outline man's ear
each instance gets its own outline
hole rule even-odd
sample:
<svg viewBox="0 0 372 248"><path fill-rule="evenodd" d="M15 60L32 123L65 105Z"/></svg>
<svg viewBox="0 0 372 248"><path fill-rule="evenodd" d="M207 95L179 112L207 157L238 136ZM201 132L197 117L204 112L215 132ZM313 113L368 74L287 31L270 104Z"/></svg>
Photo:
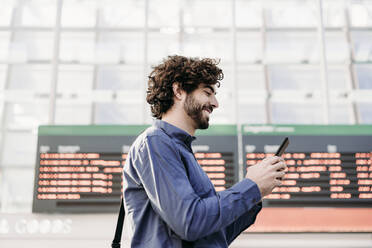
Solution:
<svg viewBox="0 0 372 248"><path fill-rule="evenodd" d="M179 100L182 100L182 96L184 91L181 88L179 83L178 82L174 82L172 85L173 93L175 98Z"/></svg>

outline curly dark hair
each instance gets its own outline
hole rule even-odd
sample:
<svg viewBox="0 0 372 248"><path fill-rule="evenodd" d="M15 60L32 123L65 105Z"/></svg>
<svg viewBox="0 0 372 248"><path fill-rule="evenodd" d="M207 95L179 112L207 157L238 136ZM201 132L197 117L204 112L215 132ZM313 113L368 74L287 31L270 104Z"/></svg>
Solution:
<svg viewBox="0 0 372 248"><path fill-rule="evenodd" d="M173 83L179 83L181 89L189 93L198 88L201 83L211 85L215 85L220 86L220 81L223 79L224 75L221 69L217 66L220 61L215 59L205 58L202 59L198 58L190 58L177 55L172 56L168 56L160 65L154 66L152 71L149 76L147 95L146 100L151 106L152 116L158 119L172 107L174 103Z"/></svg>

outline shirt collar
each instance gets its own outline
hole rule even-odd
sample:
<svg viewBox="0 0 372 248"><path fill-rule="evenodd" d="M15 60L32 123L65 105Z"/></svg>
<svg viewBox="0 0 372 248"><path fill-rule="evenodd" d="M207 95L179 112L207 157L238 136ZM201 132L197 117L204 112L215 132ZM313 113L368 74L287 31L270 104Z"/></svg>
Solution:
<svg viewBox="0 0 372 248"><path fill-rule="evenodd" d="M186 144L188 148L190 148L191 151L191 143L197 138L193 136L192 136L185 131L167 122L157 119L154 123L153 125L156 127L161 129L167 134L171 137L176 139Z"/></svg>

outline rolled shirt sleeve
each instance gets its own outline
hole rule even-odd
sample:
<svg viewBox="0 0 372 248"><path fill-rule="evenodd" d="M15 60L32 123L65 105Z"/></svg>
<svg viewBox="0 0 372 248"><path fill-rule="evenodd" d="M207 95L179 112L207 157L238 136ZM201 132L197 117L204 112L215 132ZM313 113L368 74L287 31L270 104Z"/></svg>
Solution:
<svg viewBox="0 0 372 248"><path fill-rule="evenodd" d="M249 179L245 179L230 188L215 195L205 198L200 198L195 192L189 181L185 168L178 151L171 140L164 135L153 135L147 137L141 148L135 160L137 170L144 188L154 210L181 239L189 241L194 241L227 227L237 221L237 225L232 231L249 223L239 219L257 205L261 198L260 192L257 185ZM229 231L231 238L235 232Z"/></svg>

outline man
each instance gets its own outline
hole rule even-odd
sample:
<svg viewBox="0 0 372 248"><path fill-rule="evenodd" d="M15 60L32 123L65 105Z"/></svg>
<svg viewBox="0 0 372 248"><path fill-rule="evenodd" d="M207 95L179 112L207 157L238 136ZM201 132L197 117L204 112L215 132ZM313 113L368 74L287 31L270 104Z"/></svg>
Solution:
<svg viewBox="0 0 372 248"><path fill-rule="evenodd" d="M226 190L217 193L208 177L197 162L190 147L194 138L195 129L206 129L209 125L209 118L214 109L218 107L218 102L215 96L216 89L223 77L222 70L217 67L218 62L211 59L188 58L180 56L170 56L154 69L150 74L147 95L147 101L150 105L153 116L157 119L152 126L143 132L136 140L130 150L123 174L124 190L124 204L127 215L124 224L124 247L162 248L167 247L177 248L186 247L209 247L218 248L227 247L241 232L254 223L256 216L262 207L261 201L264 196L270 194L274 187L278 186L286 168L284 160L277 157L268 158L256 165L250 167L245 179Z"/></svg>

